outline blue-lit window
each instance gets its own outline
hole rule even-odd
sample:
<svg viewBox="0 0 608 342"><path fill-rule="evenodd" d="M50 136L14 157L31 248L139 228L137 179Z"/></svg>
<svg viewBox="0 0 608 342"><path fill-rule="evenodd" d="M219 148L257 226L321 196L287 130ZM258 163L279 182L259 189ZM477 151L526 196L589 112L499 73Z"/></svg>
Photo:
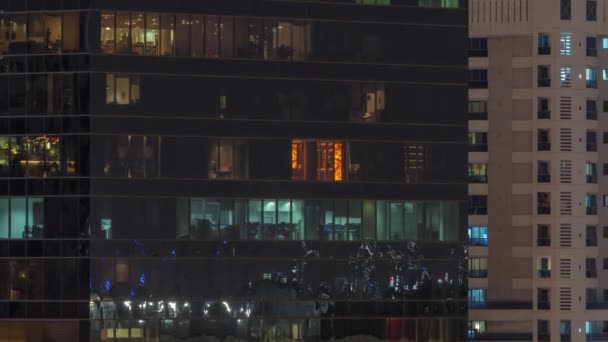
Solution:
<svg viewBox="0 0 608 342"><path fill-rule="evenodd" d="M469 244L469 245L474 246L488 246L488 228L484 226L473 226L468 228Z"/></svg>
<svg viewBox="0 0 608 342"><path fill-rule="evenodd" d="M477 288L479 289L469 289L468 292L468 301L471 303L485 303L487 299L487 290L485 289L481 289Z"/></svg>

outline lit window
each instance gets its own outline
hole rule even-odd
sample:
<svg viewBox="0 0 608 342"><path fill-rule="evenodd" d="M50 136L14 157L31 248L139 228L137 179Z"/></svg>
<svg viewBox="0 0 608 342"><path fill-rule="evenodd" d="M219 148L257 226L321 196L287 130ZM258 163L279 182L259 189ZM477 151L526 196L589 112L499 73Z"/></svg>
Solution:
<svg viewBox="0 0 608 342"><path fill-rule="evenodd" d="M482 335L486 333L486 321L468 321L468 337L471 338L475 338L480 335Z"/></svg>
<svg viewBox="0 0 608 342"><path fill-rule="evenodd" d="M485 289L469 289L468 292L468 301L471 303L482 303L486 302L487 298L487 290Z"/></svg>
<svg viewBox="0 0 608 342"><path fill-rule="evenodd" d="M550 278L551 274L551 265L550 258L548 257L539 257L537 260L537 269L538 277L541 278Z"/></svg>
<svg viewBox="0 0 608 342"><path fill-rule="evenodd" d="M347 149L346 143L339 141L313 141L293 140L291 148L291 158L292 180L306 180L333 181L340 182L345 180L345 170L343 167L343 163L346 157ZM316 158L314 158L314 162L310 160L311 154L316 152Z"/></svg>
<svg viewBox="0 0 608 342"><path fill-rule="evenodd" d="M488 246L488 228L484 226L472 226L468 228L469 245L474 246Z"/></svg>
<svg viewBox="0 0 608 342"><path fill-rule="evenodd" d="M572 44L571 39L572 41L572 34L569 32L562 32L560 35L560 55L565 56L570 56L572 53Z"/></svg>
<svg viewBox="0 0 608 342"><path fill-rule="evenodd" d="M135 75L110 74L106 74L106 104L121 105L137 104L140 99L140 92L139 77Z"/></svg>

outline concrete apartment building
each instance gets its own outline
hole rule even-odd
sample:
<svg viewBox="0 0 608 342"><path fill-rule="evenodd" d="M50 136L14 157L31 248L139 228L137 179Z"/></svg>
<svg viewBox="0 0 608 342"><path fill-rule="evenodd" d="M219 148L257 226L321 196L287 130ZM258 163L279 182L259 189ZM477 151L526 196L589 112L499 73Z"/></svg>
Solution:
<svg viewBox="0 0 608 342"><path fill-rule="evenodd" d="M608 126L608 0L469 0L470 43L469 138L471 147L469 155L469 241L469 340L481 341L608 341Z"/></svg>

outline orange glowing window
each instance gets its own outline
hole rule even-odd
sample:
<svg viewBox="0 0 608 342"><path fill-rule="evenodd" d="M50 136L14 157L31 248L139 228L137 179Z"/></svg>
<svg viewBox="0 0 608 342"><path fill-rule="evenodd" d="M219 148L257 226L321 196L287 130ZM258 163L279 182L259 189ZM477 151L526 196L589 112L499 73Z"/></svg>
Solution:
<svg viewBox="0 0 608 342"><path fill-rule="evenodd" d="M337 181L342 181L343 179L342 175L343 149L343 144L341 143L334 143L334 180Z"/></svg>
<svg viewBox="0 0 608 342"><path fill-rule="evenodd" d="M297 170L298 168L298 143L294 143L296 142L292 143L291 158L291 164L292 170Z"/></svg>

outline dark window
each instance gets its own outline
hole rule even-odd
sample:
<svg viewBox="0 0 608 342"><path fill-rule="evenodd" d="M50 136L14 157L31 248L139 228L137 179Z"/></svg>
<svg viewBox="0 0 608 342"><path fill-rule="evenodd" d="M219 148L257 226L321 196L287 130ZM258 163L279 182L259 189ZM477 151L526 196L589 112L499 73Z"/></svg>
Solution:
<svg viewBox="0 0 608 342"><path fill-rule="evenodd" d="M570 20L571 18L571 0L560 0L560 19L563 20Z"/></svg>
<svg viewBox="0 0 608 342"><path fill-rule="evenodd" d="M538 161L537 180L540 183L547 183L551 181L550 166L550 162L548 161Z"/></svg>
<svg viewBox="0 0 608 342"><path fill-rule="evenodd" d="M550 225L541 224L537 226L537 246L550 246L551 242L550 233Z"/></svg>
<svg viewBox="0 0 608 342"><path fill-rule="evenodd" d="M487 276L487 259L483 258L469 258L468 261L468 269L469 277L474 278L486 278Z"/></svg>
<svg viewBox="0 0 608 342"><path fill-rule="evenodd" d="M548 65L539 65L537 69L537 86L540 87L551 87L550 66Z"/></svg>
<svg viewBox="0 0 608 342"><path fill-rule="evenodd" d="M469 138L469 148L471 152L487 152L487 132L469 132L468 136Z"/></svg>
<svg viewBox="0 0 608 342"><path fill-rule="evenodd" d="M469 214L472 215L487 215L487 196L483 195L472 195L470 196L469 197Z"/></svg>
<svg viewBox="0 0 608 342"><path fill-rule="evenodd" d="M590 247L593 246L597 246L597 231L596 226L592 225L587 225L586 228L586 246Z"/></svg>
<svg viewBox="0 0 608 342"><path fill-rule="evenodd" d="M470 38L469 41L469 56L472 57L487 57L488 53L487 38Z"/></svg>
<svg viewBox="0 0 608 342"><path fill-rule="evenodd" d="M540 310L546 310L550 309L550 300L549 289L547 288L538 288L537 291L537 308Z"/></svg>
<svg viewBox="0 0 608 342"><path fill-rule="evenodd" d="M487 120L488 113L487 112L487 101L477 100L470 100L468 104L468 112L469 120Z"/></svg>
<svg viewBox="0 0 608 342"><path fill-rule="evenodd" d="M546 192L538 192L537 195L537 213L540 214L550 214L551 210L550 193Z"/></svg>
<svg viewBox="0 0 608 342"><path fill-rule="evenodd" d="M603 195L603 207L608 207L608 195Z"/></svg>
<svg viewBox="0 0 608 342"><path fill-rule="evenodd" d="M596 163L591 162L587 162L585 170L586 174L586 183L593 184L597 183L597 168Z"/></svg>
<svg viewBox="0 0 608 342"><path fill-rule="evenodd" d="M586 3L586 20L589 21L596 21L597 19L597 4L596 0L587 0Z"/></svg>
<svg viewBox="0 0 608 342"><path fill-rule="evenodd" d="M550 37L549 33L539 33L538 36L538 54L541 55L547 55L551 54Z"/></svg>
<svg viewBox="0 0 608 342"><path fill-rule="evenodd" d="M596 259L594 258L586 258L586 278L597 278L597 272L596 263Z"/></svg>
<svg viewBox="0 0 608 342"><path fill-rule="evenodd" d="M594 36L588 36L586 39L586 55L594 57L597 56L597 38Z"/></svg>
<svg viewBox="0 0 608 342"><path fill-rule="evenodd" d="M608 175L608 163L604 163L603 166L603 175Z"/></svg>
<svg viewBox="0 0 608 342"><path fill-rule="evenodd" d="M608 144L608 132L603 132L603 142L604 144Z"/></svg>
<svg viewBox="0 0 608 342"><path fill-rule="evenodd" d="M608 101L604 100L603 103L603 112L608 112Z"/></svg>
<svg viewBox="0 0 608 342"><path fill-rule="evenodd" d="M473 69L469 70L469 88L474 88L478 89L483 88L487 88L488 86L488 78L487 69Z"/></svg>
<svg viewBox="0 0 608 342"><path fill-rule="evenodd" d="M589 130L586 133L586 150L590 152L596 152L597 150L597 134L595 131Z"/></svg>
<svg viewBox="0 0 608 342"><path fill-rule="evenodd" d="M587 99L586 102L586 118L589 120L597 120L597 101L594 99Z"/></svg>
<svg viewBox="0 0 608 342"><path fill-rule="evenodd" d="M591 194L587 193L585 197L585 201L586 213L588 215L597 215L597 195L595 194Z"/></svg>
<svg viewBox="0 0 608 342"><path fill-rule="evenodd" d="M540 119L550 119L551 115L550 106L550 102L549 98L545 97L539 97L538 100L538 109L537 118Z"/></svg>
<svg viewBox="0 0 608 342"><path fill-rule="evenodd" d="M603 233L602 235L604 239L608 239L608 226L603 226Z"/></svg>
<svg viewBox="0 0 608 342"><path fill-rule="evenodd" d="M604 270L608 270L608 258L603 258L603 268Z"/></svg>
<svg viewBox="0 0 608 342"><path fill-rule="evenodd" d="M537 142L537 147L538 151L550 151L551 149L550 138L550 134L549 129L538 129Z"/></svg>
<svg viewBox="0 0 608 342"><path fill-rule="evenodd" d="M537 323L537 327L538 333L537 331L538 337L538 341L550 341L550 332L549 321L547 320L538 320ZM546 309L540 307L540 301L539 304L539 309Z"/></svg>
<svg viewBox="0 0 608 342"><path fill-rule="evenodd" d="M565 342L571 341L571 321L569 320L560 320L560 341Z"/></svg>

